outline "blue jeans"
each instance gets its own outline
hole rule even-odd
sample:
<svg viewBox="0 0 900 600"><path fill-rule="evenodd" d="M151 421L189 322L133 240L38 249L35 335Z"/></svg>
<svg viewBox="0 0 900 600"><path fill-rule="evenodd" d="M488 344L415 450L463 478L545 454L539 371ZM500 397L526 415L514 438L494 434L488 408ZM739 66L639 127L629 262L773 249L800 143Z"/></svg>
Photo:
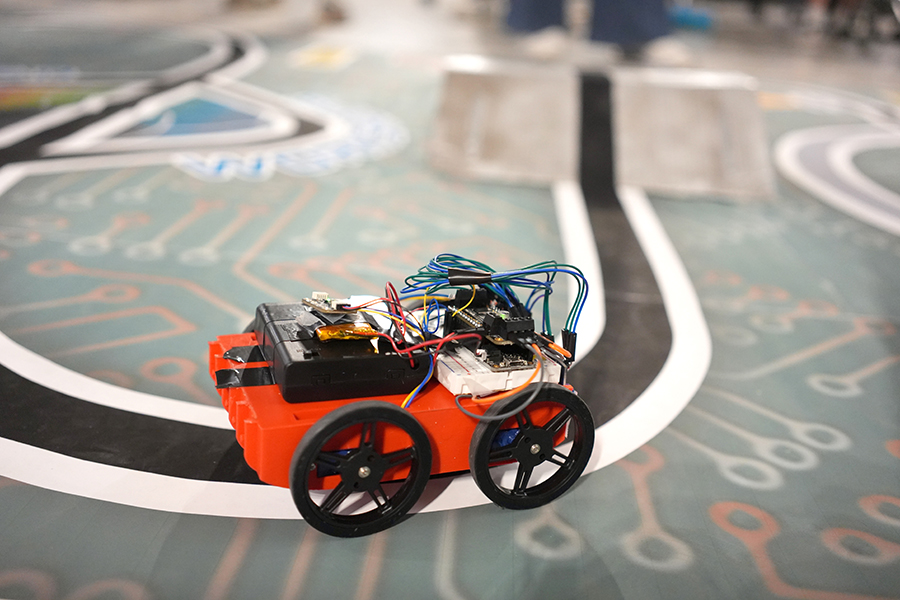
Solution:
<svg viewBox="0 0 900 600"><path fill-rule="evenodd" d="M593 13L590 36L592 40L614 43L623 46L639 46L651 40L669 34L671 28L665 0L593 0ZM506 22L513 31L527 32L538 31L547 27L563 25L563 0L511 0Z"/></svg>

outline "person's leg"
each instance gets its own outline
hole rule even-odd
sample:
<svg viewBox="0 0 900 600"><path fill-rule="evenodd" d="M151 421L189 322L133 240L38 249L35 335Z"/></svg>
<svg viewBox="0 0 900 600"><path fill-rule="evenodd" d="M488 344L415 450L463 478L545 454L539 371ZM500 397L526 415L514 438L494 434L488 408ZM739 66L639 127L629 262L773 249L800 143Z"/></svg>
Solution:
<svg viewBox="0 0 900 600"><path fill-rule="evenodd" d="M563 25L563 0L510 0L507 21L508 26L514 31L529 32L538 31L550 27Z"/></svg>
<svg viewBox="0 0 900 600"><path fill-rule="evenodd" d="M611 42L628 49L639 48L651 40L670 34L671 28L668 13L664 0L595 0L592 20L591 39L597 41Z"/></svg>

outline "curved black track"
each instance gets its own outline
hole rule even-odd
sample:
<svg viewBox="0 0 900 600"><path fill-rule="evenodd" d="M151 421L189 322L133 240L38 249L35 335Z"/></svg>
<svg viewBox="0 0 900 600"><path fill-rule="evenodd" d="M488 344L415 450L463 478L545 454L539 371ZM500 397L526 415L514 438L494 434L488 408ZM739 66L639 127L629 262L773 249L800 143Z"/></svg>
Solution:
<svg viewBox="0 0 900 600"><path fill-rule="evenodd" d="M570 372L569 381L588 404L598 427L618 414L639 396L656 377L669 354L672 339L669 321L655 277L618 200L615 187L611 94L611 85L607 76L590 74L582 77L581 185L592 227L603 274L606 309L606 327L598 343Z"/></svg>

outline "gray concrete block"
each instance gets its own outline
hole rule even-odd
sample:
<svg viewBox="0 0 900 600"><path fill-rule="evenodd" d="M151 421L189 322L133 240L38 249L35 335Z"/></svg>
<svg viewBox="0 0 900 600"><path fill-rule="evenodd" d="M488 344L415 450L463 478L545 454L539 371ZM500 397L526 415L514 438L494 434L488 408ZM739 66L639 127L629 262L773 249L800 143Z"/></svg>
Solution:
<svg viewBox="0 0 900 600"><path fill-rule="evenodd" d="M433 166L455 175L470 178L485 178L517 183L543 184L576 177L579 144L580 100L578 74L574 68L488 59L478 56L457 56L448 59L442 98L429 151Z"/></svg>
<svg viewBox="0 0 900 600"><path fill-rule="evenodd" d="M613 119L617 182L639 186L651 191L679 194L711 194L736 200L765 199L774 197L774 182L762 112L757 102L757 81L752 77L738 73L686 70L640 69L621 69L613 72Z"/></svg>

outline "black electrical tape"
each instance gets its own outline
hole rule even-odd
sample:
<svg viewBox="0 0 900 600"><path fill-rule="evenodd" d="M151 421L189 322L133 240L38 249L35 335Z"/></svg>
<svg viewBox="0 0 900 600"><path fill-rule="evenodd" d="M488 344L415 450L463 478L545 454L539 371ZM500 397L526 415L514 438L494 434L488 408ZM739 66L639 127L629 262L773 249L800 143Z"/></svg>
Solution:
<svg viewBox="0 0 900 600"><path fill-rule="evenodd" d="M261 362L266 361L258 345L253 345L251 346L246 346L234 347L223 353L223 358L235 362L244 363Z"/></svg>
<svg viewBox="0 0 900 600"><path fill-rule="evenodd" d="M270 385L275 384L268 366L259 368L221 369L216 371L216 389L243 387L252 387Z"/></svg>
<svg viewBox="0 0 900 600"><path fill-rule="evenodd" d="M469 285L476 285L493 282L491 274L473 270L466 270L452 267L448 269L448 278L450 286Z"/></svg>

